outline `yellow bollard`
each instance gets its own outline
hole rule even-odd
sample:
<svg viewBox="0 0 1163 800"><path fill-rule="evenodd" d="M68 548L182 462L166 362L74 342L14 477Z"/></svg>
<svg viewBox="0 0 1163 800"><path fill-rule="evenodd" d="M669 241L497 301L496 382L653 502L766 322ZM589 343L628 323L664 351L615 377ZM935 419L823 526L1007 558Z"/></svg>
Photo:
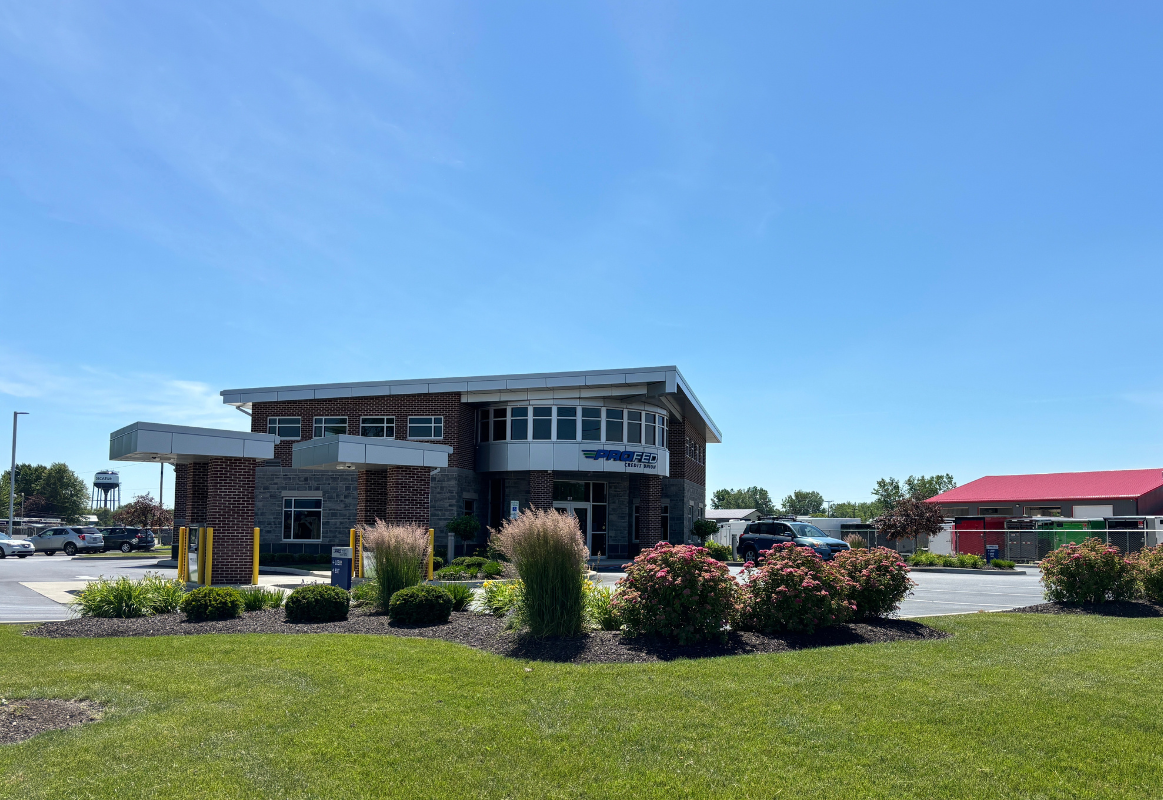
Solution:
<svg viewBox="0 0 1163 800"><path fill-rule="evenodd" d="M252 584L257 585L259 581L259 551L260 529L256 526L253 530L253 553L252 576Z"/></svg>
<svg viewBox="0 0 1163 800"><path fill-rule="evenodd" d="M350 529L349 540L349 545L352 550L353 559L352 562L352 575L357 576L356 563L357 554L356 549L356 529Z"/></svg>
<svg viewBox="0 0 1163 800"><path fill-rule="evenodd" d="M204 584L209 587L212 583L213 541L213 528L211 527L206 529L207 550L206 561L206 574Z"/></svg>
<svg viewBox="0 0 1163 800"><path fill-rule="evenodd" d="M362 579L364 576L363 541L363 531L361 527L357 532L358 552L357 578L358 577Z"/></svg>
<svg viewBox="0 0 1163 800"><path fill-rule="evenodd" d="M179 534L178 561L178 579L184 582L188 582L189 578L188 537L188 531L186 527L179 527Z"/></svg>
<svg viewBox="0 0 1163 800"><path fill-rule="evenodd" d="M201 585L205 585L205 558L206 554L205 537L206 528L202 527L198 527L198 546L197 561L198 567L197 582Z"/></svg>
<svg viewBox="0 0 1163 800"><path fill-rule="evenodd" d="M429 554L427 566L427 580L429 581L433 580L434 574L433 568L434 544L434 529L430 528L428 532L429 534Z"/></svg>

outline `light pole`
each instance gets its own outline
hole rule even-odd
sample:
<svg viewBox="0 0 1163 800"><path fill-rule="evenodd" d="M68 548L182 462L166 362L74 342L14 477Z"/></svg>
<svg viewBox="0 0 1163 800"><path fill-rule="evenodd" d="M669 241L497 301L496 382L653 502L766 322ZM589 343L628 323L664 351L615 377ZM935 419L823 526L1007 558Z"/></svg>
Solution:
<svg viewBox="0 0 1163 800"><path fill-rule="evenodd" d="M16 472L15 474L16 460L17 424L19 415L26 415L30 412L23 412L13 411L12 453L10 475L10 496L8 520L8 535L11 539L14 534L14 512L15 490Z"/></svg>

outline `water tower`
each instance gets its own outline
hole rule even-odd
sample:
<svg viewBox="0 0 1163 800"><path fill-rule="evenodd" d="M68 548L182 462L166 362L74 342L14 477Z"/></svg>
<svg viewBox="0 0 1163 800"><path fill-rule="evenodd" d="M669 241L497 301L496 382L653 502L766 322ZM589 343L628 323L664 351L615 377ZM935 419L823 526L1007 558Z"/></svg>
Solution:
<svg viewBox="0 0 1163 800"><path fill-rule="evenodd" d="M111 510L116 510L120 505L120 494L119 473L111 470L104 470L96 473L91 494L91 509L105 508Z"/></svg>

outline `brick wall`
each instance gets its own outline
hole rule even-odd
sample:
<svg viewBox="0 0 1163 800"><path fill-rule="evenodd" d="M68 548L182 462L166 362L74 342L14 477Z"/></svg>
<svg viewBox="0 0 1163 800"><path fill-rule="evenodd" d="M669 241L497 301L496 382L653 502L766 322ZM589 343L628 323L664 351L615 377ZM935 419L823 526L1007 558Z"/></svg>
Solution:
<svg viewBox="0 0 1163 800"><path fill-rule="evenodd" d="M302 440L313 439L313 421L316 416L347 417L347 434L359 436L361 416L391 416L395 418L395 434L397 439L407 439L407 417L412 416L444 416L444 438L439 440L425 440L454 447L449 457L449 467L475 469L475 433L473 421L474 409L460 402L460 393L446 393L384 396L259 403L253 404L251 422L253 432L267 432L267 417L300 417ZM276 443L275 456L286 467L291 467L292 441Z"/></svg>
<svg viewBox="0 0 1163 800"><path fill-rule="evenodd" d="M552 509L553 471L529 471L530 493L530 506L543 510Z"/></svg>
<svg viewBox="0 0 1163 800"><path fill-rule="evenodd" d="M245 584L251 582L253 562L253 540L255 493L255 461L245 458L211 458L207 466L208 497L206 524L214 529L213 561L211 578L213 584Z"/></svg>
<svg viewBox="0 0 1163 800"><path fill-rule="evenodd" d="M187 486L187 499L186 503L188 524L200 526L206 525L208 509L208 488L209 462L198 462L190 465L189 478Z"/></svg>
<svg viewBox="0 0 1163 800"><path fill-rule="evenodd" d="M190 464L174 464L174 527L180 527L185 526L188 518L188 497Z"/></svg>
<svg viewBox="0 0 1163 800"><path fill-rule="evenodd" d="M373 525L377 519L385 520L387 505L387 470L361 470L358 474L358 499L357 524L364 525Z"/></svg>
<svg viewBox="0 0 1163 800"><path fill-rule="evenodd" d="M639 544L644 550L654 546L661 540L661 478L656 475L644 475L638 480L639 500Z"/></svg>
<svg viewBox="0 0 1163 800"><path fill-rule="evenodd" d="M695 425L691 425L686 422L671 419L668 434L667 448L670 454L669 478L682 479L704 486L706 482L706 435ZM693 459L688 450L688 445L698 457Z"/></svg>
<svg viewBox="0 0 1163 800"><path fill-rule="evenodd" d="M432 469L428 467L394 466L387 471L387 521L392 524L417 525L425 528L429 527L430 494Z"/></svg>

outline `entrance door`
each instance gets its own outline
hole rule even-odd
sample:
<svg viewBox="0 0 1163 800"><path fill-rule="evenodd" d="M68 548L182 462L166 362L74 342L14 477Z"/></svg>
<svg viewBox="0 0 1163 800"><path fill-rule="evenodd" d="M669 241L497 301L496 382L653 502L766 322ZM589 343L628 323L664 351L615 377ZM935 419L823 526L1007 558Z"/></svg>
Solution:
<svg viewBox="0 0 1163 800"><path fill-rule="evenodd" d="M577 519L586 544L587 549L593 554L593 543L592 539L593 535L590 529L590 503L563 502L555 502L553 506L555 510L567 512L575 516Z"/></svg>

